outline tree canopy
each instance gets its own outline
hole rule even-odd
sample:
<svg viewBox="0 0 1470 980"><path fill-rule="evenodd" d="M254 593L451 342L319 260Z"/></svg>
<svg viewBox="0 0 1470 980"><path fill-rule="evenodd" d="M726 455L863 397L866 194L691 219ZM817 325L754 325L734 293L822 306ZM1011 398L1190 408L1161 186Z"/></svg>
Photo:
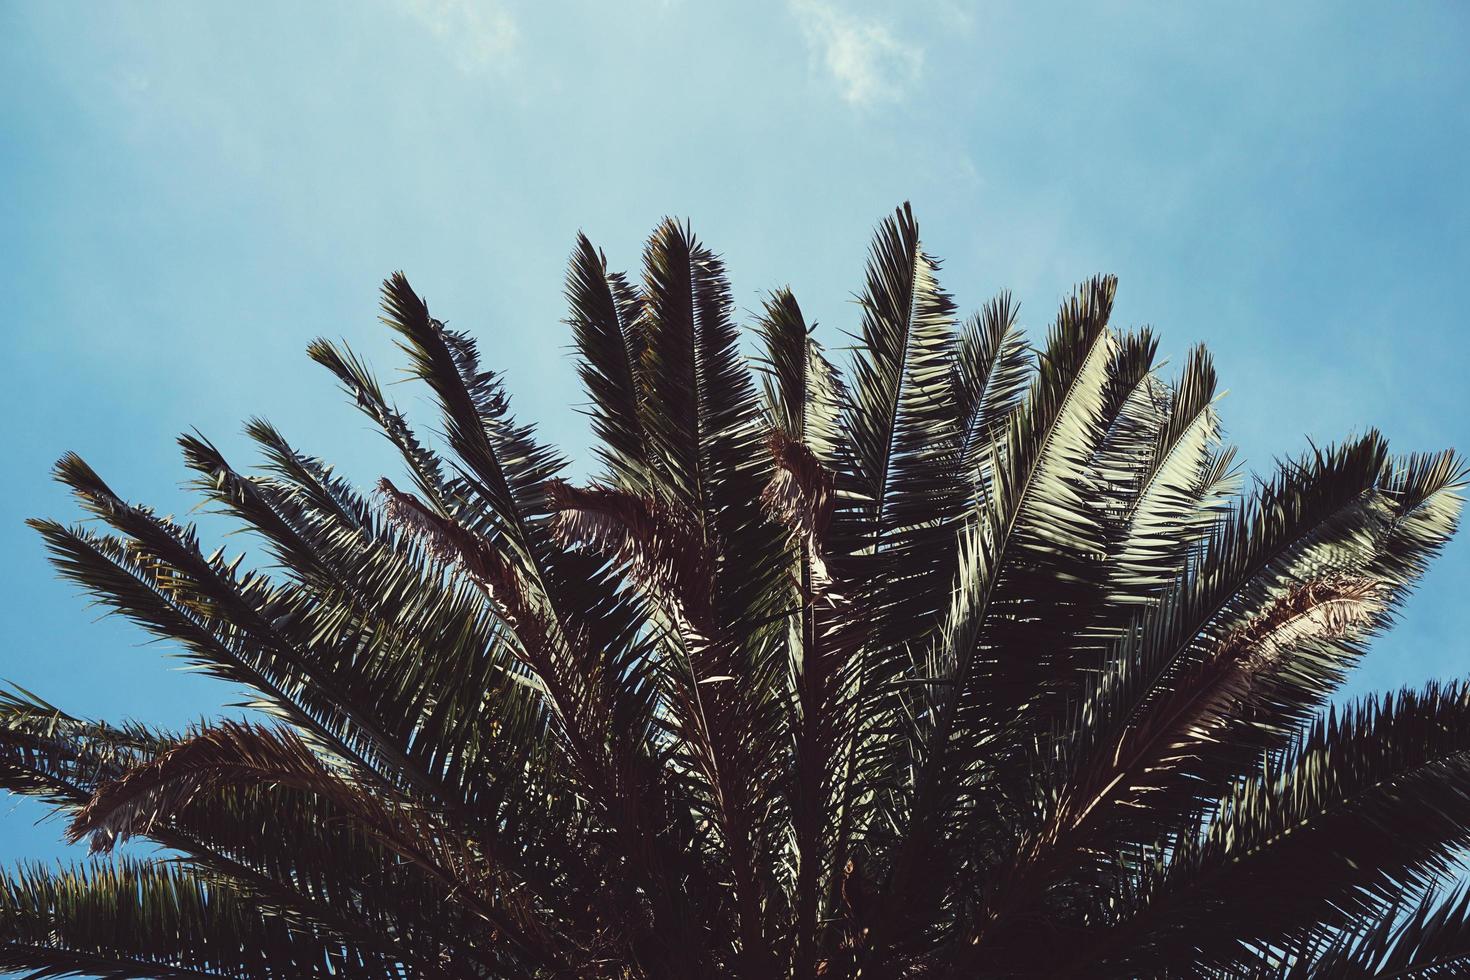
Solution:
<svg viewBox="0 0 1470 980"><path fill-rule="evenodd" d="M50 803L96 857L67 868L23 867L0 877L0 967L39 977L378 978L1433 977L1470 970L1470 895L1453 885L1458 852L1470 842L1470 689L1455 681L1338 704L1332 695L1455 529L1466 468L1452 452L1395 456L1375 430L1285 461L1243 493L1234 450L1223 441L1212 358L1198 347L1166 378L1153 332L1110 325L1116 281L1100 276L1077 286L1045 333L1028 338L1007 293L961 317L905 204L875 230L851 353L839 369L788 288L765 297L747 357L721 259L678 221L658 225L631 280L579 236L566 279L569 321L597 447L597 478L576 486L564 458L518 419L471 335L447 328L400 273L383 283L383 320L441 412L433 436L421 434L349 347L320 339L308 348L402 457L393 475L365 493L259 418L246 425L264 464L244 472L199 434L179 440L198 494L257 535L270 559L261 569L204 544L193 527L126 500L75 454L55 467L90 518L83 525L34 520L61 574L210 673L253 691L258 715L175 731L77 718L22 690L0 698L0 786ZM113 853L131 837L162 845L154 859Z"/></svg>

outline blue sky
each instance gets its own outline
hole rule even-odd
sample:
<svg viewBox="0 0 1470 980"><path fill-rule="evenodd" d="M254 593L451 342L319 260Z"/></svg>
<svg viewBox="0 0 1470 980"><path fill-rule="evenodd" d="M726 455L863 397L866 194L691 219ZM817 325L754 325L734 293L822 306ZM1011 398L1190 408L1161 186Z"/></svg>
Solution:
<svg viewBox="0 0 1470 980"><path fill-rule="evenodd" d="M0 674L79 714L182 724L234 699L226 686L186 673L124 622L103 620L50 572L24 517L76 513L46 472L63 450L78 450L125 495L181 514L191 506L173 437L195 426L246 463L241 420L257 412L364 484L393 465L387 448L301 352L316 334L346 337L390 376L397 363L375 318L378 281L401 267L442 317L477 334L524 415L585 460L588 437L561 319L563 265L580 228L628 268L661 215L683 215L728 260L739 304L754 309L763 290L789 282L830 341L858 319L852 303L871 226L901 200L913 200L929 248L944 258L943 280L966 308L1009 286L1038 332L1075 281L1104 270L1121 276L1117 324L1154 324L1176 362L1198 340L1213 347L1229 395L1222 407L1230 433L1255 466L1374 424L1401 450L1470 447L1465 285L1470 267L1470 59L1464 58L1470 8L1460 4L1136 4L983 6L935 0L886 7L815 0L553 4L416 0L324 4L0 3L0 291L5 299L0 557L7 605L0 622ZM1351 685L1360 691L1470 673L1470 540L1459 540ZM38 807L0 801L0 860L58 853L59 824L34 825ZM424 410L422 394L402 388L398 400Z"/></svg>

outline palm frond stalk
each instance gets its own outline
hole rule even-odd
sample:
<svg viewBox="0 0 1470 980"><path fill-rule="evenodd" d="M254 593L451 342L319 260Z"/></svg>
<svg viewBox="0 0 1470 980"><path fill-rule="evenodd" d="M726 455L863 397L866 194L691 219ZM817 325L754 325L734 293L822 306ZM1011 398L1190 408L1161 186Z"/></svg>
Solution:
<svg viewBox="0 0 1470 980"><path fill-rule="evenodd" d="M962 320L907 205L877 227L850 367L839 371L788 288L770 293L757 318L759 356L746 362L721 261L682 224L665 220L648 241L641 278L616 273L587 238L577 239L565 287L601 472L575 486L562 458L511 415L507 394L470 336L446 327L400 273L383 284L384 321L440 410L441 441L422 437L351 349L320 339L309 348L402 456L402 469L365 494L259 418L246 427L265 464L246 473L196 433L180 441L203 498L260 536L269 570L206 549L193 527L126 501L74 454L56 467L93 522L34 521L60 573L212 674L253 691L260 717L173 732L79 719L21 690L0 697L0 785L57 809L95 856L75 867L0 875L0 967L37 977L414 978L1396 977L1460 976L1470 966L1470 899L1450 884L1470 835L1470 689L1456 682L1333 706L1332 695L1455 529L1466 468L1453 453L1394 457L1377 431L1311 450L1238 497L1234 451L1223 443L1210 355L1194 349L1172 381L1158 372L1156 335L1113 327L1114 279L1082 283L1033 349L1008 294ZM114 852L133 837L167 849L154 861Z"/></svg>

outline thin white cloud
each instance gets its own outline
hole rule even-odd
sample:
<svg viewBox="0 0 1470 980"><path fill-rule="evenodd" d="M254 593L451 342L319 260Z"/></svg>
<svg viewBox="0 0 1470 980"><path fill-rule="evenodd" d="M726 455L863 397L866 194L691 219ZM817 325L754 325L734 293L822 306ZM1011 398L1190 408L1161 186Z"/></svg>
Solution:
<svg viewBox="0 0 1470 980"><path fill-rule="evenodd" d="M513 17L497 0L400 0L400 8L425 26L446 48L454 65L464 72L477 73L502 65L515 49L519 39L518 27Z"/></svg>
<svg viewBox="0 0 1470 980"><path fill-rule="evenodd" d="M901 100L917 82L923 63L923 51L919 46L899 39L881 22L848 12L825 0L791 0L791 8L799 23L809 48L835 82L843 98L852 105L864 106Z"/></svg>

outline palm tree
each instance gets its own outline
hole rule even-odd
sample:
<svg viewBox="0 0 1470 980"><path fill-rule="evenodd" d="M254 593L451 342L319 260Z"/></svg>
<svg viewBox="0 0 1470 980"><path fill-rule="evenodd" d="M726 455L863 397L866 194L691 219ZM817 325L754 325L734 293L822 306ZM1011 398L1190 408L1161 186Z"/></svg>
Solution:
<svg viewBox="0 0 1470 980"><path fill-rule="evenodd" d="M402 455L407 475L366 496L260 419L247 425L265 466L247 476L198 435L180 440L200 494L259 535L276 566L267 574L202 545L194 529L124 500L74 454L56 472L105 529L35 520L62 574L211 673L255 692L262 721L222 721L179 732L77 719L20 690L0 702L0 783L66 813L69 837L105 855L67 870L26 867L0 879L0 966L40 977L826 977L1390 977L1463 975L1470 967L1470 896L1450 883L1470 830L1470 689L1456 682L1328 707L1331 694L1455 528L1465 470L1453 453L1392 458L1377 431L1304 454L1239 498L1233 449L1222 446L1211 357L1195 348L1172 384L1157 376L1155 336L1109 327L1115 280L1097 277L1078 288L1034 351L1006 294L960 321L906 205L878 227L860 303L862 324L845 378L828 359L788 289L771 293L758 316L756 372L744 360L721 261L678 222L655 230L636 286L579 237L565 287L602 470L587 486L564 481L565 461L516 421L472 339L437 320L401 274L384 283L384 320L443 412L441 450L419 436L350 349L319 339L309 349ZM155 860L111 853L131 837L162 845Z"/></svg>

